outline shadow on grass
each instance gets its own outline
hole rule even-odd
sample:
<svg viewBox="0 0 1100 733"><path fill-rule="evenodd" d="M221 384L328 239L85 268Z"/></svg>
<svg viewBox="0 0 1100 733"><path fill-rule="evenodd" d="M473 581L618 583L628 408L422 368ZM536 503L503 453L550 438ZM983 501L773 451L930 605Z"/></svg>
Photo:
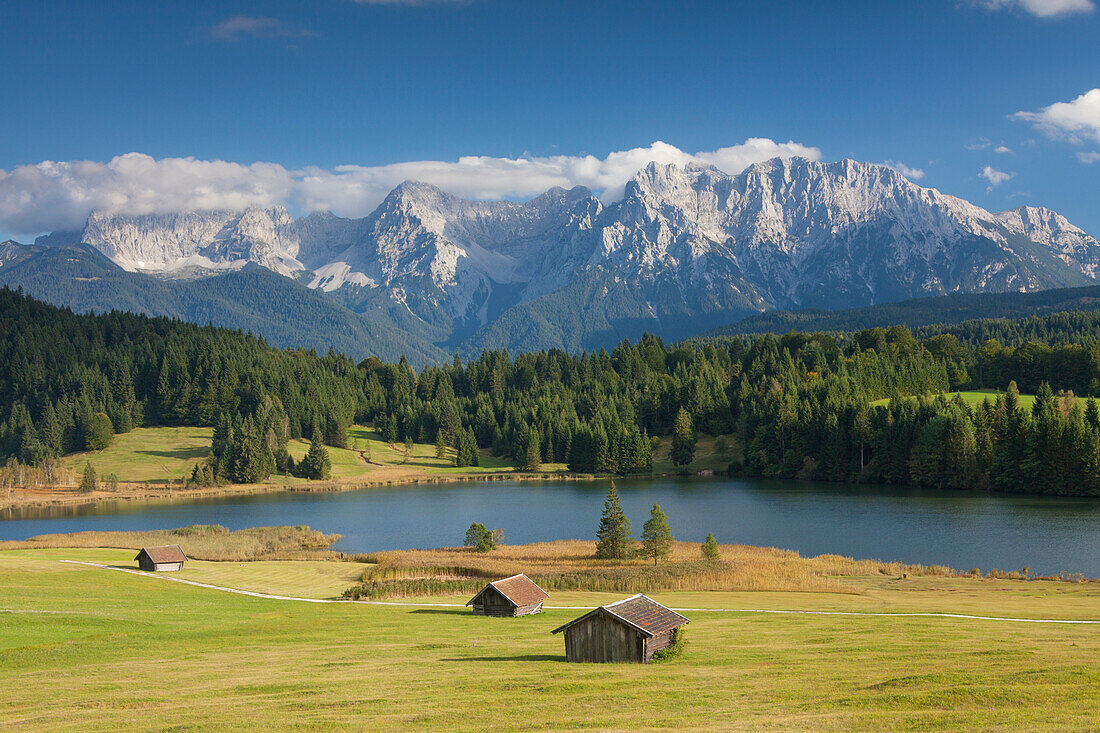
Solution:
<svg viewBox="0 0 1100 733"><path fill-rule="evenodd" d="M424 608L411 611L415 614L432 614L455 615L461 615L474 616L468 609L462 609L456 608L452 609L434 608Z"/></svg>
<svg viewBox="0 0 1100 733"><path fill-rule="evenodd" d="M502 656L488 656L444 658L439 661L445 662L553 662L568 663L564 655L542 654L526 654L524 655Z"/></svg>
<svg viewBox="0 0 1100 733"><path fill-rule="evenodd" d="M203 447L199 448L191 447L172 450L136 450L135 453L163 458L182 459L206 458L210 453L209 447Z"/></svg>

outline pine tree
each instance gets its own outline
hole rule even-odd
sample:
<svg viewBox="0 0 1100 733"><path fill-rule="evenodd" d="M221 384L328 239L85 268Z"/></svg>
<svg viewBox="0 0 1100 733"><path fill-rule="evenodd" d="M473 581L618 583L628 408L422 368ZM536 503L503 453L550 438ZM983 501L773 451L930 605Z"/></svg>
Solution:
<svg viewBox="0 0 1100 733"><path fill-rule="evenodd" d="M708 560L715 560L719 559L719 553L718 544L712 532L708 534L702 545L701 550L703 557Z"/></svg>
<svg viewBox="0 0 1100 733"><path fill-rule="evenodd" d="M331 469L330 457L322 442L320 430L315 430L309 450L299 465L299 473L305 478L315 480L324 480L329 478Z"/></svg>
<svg viewBox="0 0 1100 733"><path fill-rule="evenodd" d="M520 467L524 471L538 471L541 467L541 460L539 444L539 433L532 427L529 432L527 444Z"/></svg>
<svg viewBox="0 0 1100 733"><path fill-rule="evenodd" d="M666 515L657 503L652 506L650 518L644 524L641 539L645 555L653 557L655 566L659 559L666 557L670 554L674 537Z"/></svg>
<svg viewBox="0 0 1100 733"><path fill-rule="evenodd" d="M631 524L621 507L618 494L614 482L612 482L607 493L597 535L596 557L603 559L626 559L630 553L632 538Z"/></svg>
<svg viewBox="0 0 1100 733"><path fill-rule="evenodd" d="M436 432L435 451L436 457L440 459L445 458L447 449L443 428L439 427Z"/></svg>
<svg viewBox="0 0 1100 733"><path fill-rule="evenodd" d="M693 461L695 451L696 439L691 416L682 406L678 412L673 425L672 442L670 452L670 458L675 465L685 467Z"/></svg>
<svg viewBox="0 0 1100 733"><path fill-rule="evenodd" d="M89 493L95 491L97 487L97 478L96 473L92 465L89 460L84 469L82 479L79 489L83 493Z"/></svg>

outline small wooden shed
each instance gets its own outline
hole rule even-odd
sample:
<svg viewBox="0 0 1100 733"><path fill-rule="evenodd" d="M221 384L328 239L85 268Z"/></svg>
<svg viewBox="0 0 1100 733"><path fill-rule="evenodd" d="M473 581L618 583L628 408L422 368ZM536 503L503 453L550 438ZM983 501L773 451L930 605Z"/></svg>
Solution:
<svg viewBox="0 0 1100 733"><path fill-rule="evenodd" d="M650 662L656 652L672 645L675 631L690 620L640 593L631 597L596 609L554 630L553 634L564 632L567 662Z"/></svg>
<svg viewBox="0 0 1100 733"><path fill-rule="evenodd" d="M170 545L168 546L148 547L142 548L135 558L141 570L154 572L175 571L182 570L186 557L180 545Z"/></svg>
<svg viewBox="0 0 1100 733"><path fill-rule="evenodd" d="M465 605L472 606L474 614L503 617L514 617L536 613L542 611L544 600L550 596L523 573L491 582L486 586Z"/></svg>

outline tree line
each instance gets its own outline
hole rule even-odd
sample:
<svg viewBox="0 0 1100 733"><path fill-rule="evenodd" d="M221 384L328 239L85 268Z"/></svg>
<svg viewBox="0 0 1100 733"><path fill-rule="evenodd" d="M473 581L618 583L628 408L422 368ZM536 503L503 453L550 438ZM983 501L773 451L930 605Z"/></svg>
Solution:
<svg viewBox="0 0 1100 733"><path fill-rule="evenodd" d="M631 474L650 470L657 437L674 436L674 454L690 461L696 432L728 437L740 450L730 470L754 475L1100 496L1096 405L1069 395L1100 395L1100 314L1070 313L1010 321L976 321L936 329L874 328L847 334L800 333L724 338L669 345L653 335L593 353L484 351L477 359L413 370L404 358L395 364L369 358L357 363L338 353L275 349L252 334L130 314L77 315L5 289L0 291L0 456L33 465L76 450L101 448L113 435L140 425L207 425L215 428L213 465L195 480L251 481L277 471L320 477L327 472L323 446L347 447L350 424L373 424L390 443L431 443L463 465L476 465L480 450L511 459L524 468L563 462L576 472ZM985 405L920 397L962 388L1008 389ZM308 438L315 447L305 466L295 465L285 447L295 438ZM1020 390L1038 394L1033 410L1024 410L1008 385L1014 379Z"/></svg>

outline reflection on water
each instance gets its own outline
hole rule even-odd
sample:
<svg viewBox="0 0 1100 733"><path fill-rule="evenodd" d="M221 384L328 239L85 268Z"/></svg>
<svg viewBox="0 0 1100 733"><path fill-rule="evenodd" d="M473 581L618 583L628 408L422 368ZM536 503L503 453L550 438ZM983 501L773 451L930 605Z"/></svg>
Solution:
<svg viewBox="0 0 1100 733"><path fill-rule="evenodd" d="M982 494L953 494L907 489L798 482L680 478L618 480L623 506L639 533L653 502L661 503L679 539L700 541L711 531L720 541L790 548L806 554L834 553L852 556L969 568L1013 570L1027 566L1035 573L1080 573L1100 578L1100 501L1051 497L1011 497ZM0 539L24 539L32 535L90 530L136 530L218 523L233 529L252 526L305 525L344 536L336 547L347 552L459 545L471 521L504 530L506 543L594 537L607 482L528 482L494 481L379 488L345 493L284 493L220 498L21 509L0 513Z"/></svg>

